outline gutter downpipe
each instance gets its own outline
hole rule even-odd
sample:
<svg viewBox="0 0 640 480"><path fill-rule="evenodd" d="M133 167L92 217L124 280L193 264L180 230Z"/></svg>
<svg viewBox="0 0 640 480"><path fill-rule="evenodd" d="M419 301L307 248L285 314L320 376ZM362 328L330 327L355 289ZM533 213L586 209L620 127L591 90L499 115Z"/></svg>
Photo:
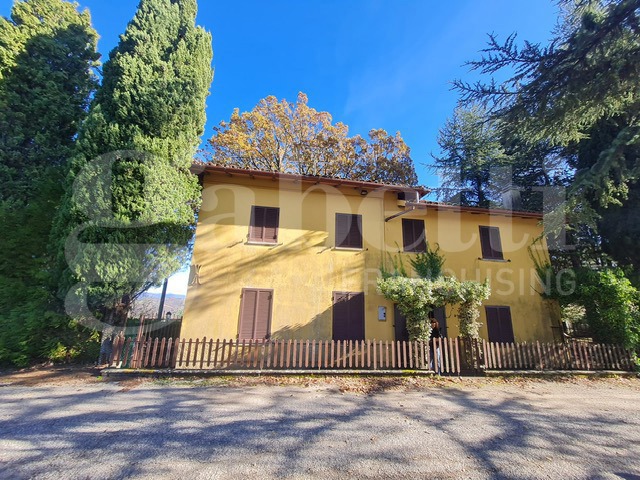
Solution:
<svg viewBox="0 0 640 480"><path fill-rule="evenodd" d="M385 218L385 222L387 222L393 219L411 212L415 210L416 210L416 206L411 206L410 208L403 211L395 214L391 216Z"/></svg>

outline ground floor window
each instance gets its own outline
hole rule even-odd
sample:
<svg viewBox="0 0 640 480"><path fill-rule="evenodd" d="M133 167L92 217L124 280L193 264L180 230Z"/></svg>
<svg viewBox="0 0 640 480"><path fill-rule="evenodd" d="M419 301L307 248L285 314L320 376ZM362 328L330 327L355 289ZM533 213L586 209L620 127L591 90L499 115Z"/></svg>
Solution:
<svg viewBox="0 0 640 480"><path fill-rule="evenodd" d="M487 321L488 336L490 342L495 342L510 343L514 342L514 337L510 307L506 306L485 306Z"/></svg>
<svg viewBox="0 0 640 480"><path fill-rule="evenodd" d="M333 292L333 340L364 340L365 336L365 310L364 293L360 292Z"/></svg>
<svg viewBox="0 0 640 480"><path fill-rule="evenodd" d="M273 290L267 289L258 289L246 288L242 290L242 297L241 301L238 338L241 340L247 340L252 339L263 340L270 337L273 294Z"/></svg>

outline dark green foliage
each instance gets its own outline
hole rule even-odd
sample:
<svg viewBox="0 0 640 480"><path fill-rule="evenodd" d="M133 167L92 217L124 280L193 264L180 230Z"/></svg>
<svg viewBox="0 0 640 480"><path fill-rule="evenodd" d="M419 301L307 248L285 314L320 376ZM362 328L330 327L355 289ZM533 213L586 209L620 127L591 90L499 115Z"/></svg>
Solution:
<svg viewBox="0 0 640 480"><path fill-rule="evenodd" d="M574 271L568 272L556 277L559 281L551 281L546 293L549 298L555 299L562 305L574 304L583 306L586 311L585 319L590 334L596 342L619 344L638 350L640 346L640 292L633 287L620 269L610 269L596 270L588 268L581 268Z"/></svg>
<svg viewBox="0 0 640 480"><path fill-rule="evenodd" d="M598 224L604 252L611 256L619 265L629 269L629 277L636 287L640 289L640 183L636 182L629 185L628 197L623 204L610 206L604 211Z"/></svg>
<svg viewBox="0 0 640 480"><path fill-rule="evenodd" d="M11 19L4 18L0 20L0 120L0 196L2 200L12 199L25 202L38 193L32 187L33 178L44 175L43 168L63 167L67 162L80 121L84 118L90 95L96 86L96 80L91 71L99 57L96 51L97 33L92 29L88 12L78 13L72 3L60 0L29 0L17 2L13 7Z"/></svg>
<svg viewBox="0 0 640 480"><path fill-rule="evenodd" d="M603 123L616 117L618 125L614 135L590 155L593 160L577 170L569 189L570 196L566 211L575 222L593 224L598 215L590 206L593 200L603 207L619 200L630 183L640 177L640 164L636 155L629 156L629 147L640 142L640 90L637 85L640 74L640 8L637 0L585 0L578 2L561 2L568 7L568 13L549 46L543 47L525 42L523 49L517 46L514 34L501 44L493 35L481 60L469 63L473 68L491 76L505 67L515 73L505 81L470 84L457 80L456 87L463 93L463 100L487 105L493 118L500 121L506 135L515 134L527 144L534 145L543 142L566 150L563 156L571 155L580 143L593 136Z"/></svg>
<svg viewBox="0 0 640 480"><path fill-rule="evenodd" d="M578 284L576 296L585 307L587 321L595 341L620 344L637 349L640 348L640 294L631 284L622 271L615 269L596 271L584 269L578 272L577 278Z"/></svg>
<svg viewBox="0 0 640 480"><path fill-rule="evenodd" d="M63 193L63 181L79 124L86 115L86 107L97 82L91 71L99 57L95 50L97 37L87 12L79 13L74 4L60 0L29 0L14 3L10 19L0 18L0 224L3 230L0 236L0 362L24 365L34 359L58 359L79 358L91 342L92 332L80 327L63 314L62 305L54 294L56 287L50 272L52 261L48 244L53 215Z"/></svg>
<svg viewBox="0 0 640 480"><path fill-rule="evenodd" d="M439 253L440 247L437 243L436 247L433 251L427 242L425 252L416 254L416 256L410 259L410 263L419 277L428 280L434 280L442 276L443 272L442 270L445 261L444 256Z"/></svg>
<svg viewBox="0 0 640 480"><path fill-rule="evenodd" d="M80 132L64 205L58 218L56 234L60 248L61 294L66 296L67 306L76 318L97 327L96 321L119 325L123 323L133 299L154 284L158 284L181 267L189 255L189 243L195 227L195 214L200 198L197 178L188 171L205 124L205 101L212 78L211 62L212 56L210 35L195 25L196 0L142 0L136 14L103 68L103 84L96 96L87 119Z"/></svg>
<svg viewBox="0 0 640 480"><path fill-rule="evenodd" d="M441 186L435 190L439 199L462 205L488 208L501 203L501 191L510 185L511 179L504 174L504 168L510 166L510 159L507 155L501 142L496 123L488 118L484 110L476 105L466 108L458 108L440 131L437 140L441 151L439 156L433 155L435 162L431 167L441 178Z"/></svg>
<svg viewBox="0 0 640 480"><path fill-rule="evenodd" d="M454 84L462 94L462 104L484 105L487 109L489 120L497 123L505 150L513 160L513 175L525 189L540 186L566 186L566 202L545 218L545 230L556 234L566 232L569 248L551 252L554 272L564 269L577 275L577 287L572 295L556 297L561 304L576 303L587 308L589 323L596 339L637 345L637 328L630 286L624 277L623 268L635 282L640 276L640 254L637 248L640 165L640 4L637 0L581 0L576 2L564 0L558 3L566 12L547 47L524 42L520 48L513 34L502 43L492 34L481 59L469 64L490 79L472 84L457 80ZM533 207L539 201L531 197Z"/></svg>

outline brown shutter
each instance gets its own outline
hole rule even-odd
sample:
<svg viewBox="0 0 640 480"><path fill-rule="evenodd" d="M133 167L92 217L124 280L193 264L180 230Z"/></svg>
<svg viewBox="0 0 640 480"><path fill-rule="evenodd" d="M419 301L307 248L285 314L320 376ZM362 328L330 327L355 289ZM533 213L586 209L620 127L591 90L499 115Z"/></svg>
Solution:
<svg viewBox="0 0 640 480"><path fill-rule="evenodd" d="M363 248L362 229L362 215L351 215L351 223L349 233L348 241L351 248Z"/></svg>
<svg viewBox="0 0 640 480"><path fill-rule="evenodd" d="M412 221L407 219L402 219L403 244L403 250L407 252L411 252L415 242L414 235L414 230Z"/></svg>
<svg viewBox="0 0 640 480"><path fill-rule="evenodd" d="M270 329L272 305L272 291L268 290L260 290L258 293L255 322L253 337L255 339L267 339L270 335Z"/></svg>
<svg viewBox="0 0 640 480"><path fill-rule="evenodd" d="M512 320L510 312L510 307L498 307L498 318L499 316L501 334L504 342L514 342L514 336L513 329Z"/></svg>
<svg viewBox="0 0 640 480"><path fill-rule="evenodd" d="M336 213L336 247L349 248L362 248L363 244L362 233L362 216L358 215L344 214Z"/></svg>
<svg viewBox="0 0 640 480"><path fill-rule="evenodd" d="M514 341L512 321L509 306L486 306L485 308L487 319L487 325L489 341L494 342L498 342L509 343Z"/></svg>
<svg viewBox="0 0 640 480"><path fill-rule="evenodd" d="M348 293L338 292L334 292L333 295L333 340L344 339L347 331L347 325L349 317Z"/></svg>
<svg viewBox="0 0 640 480"><path fill-rule="evenodd" d="M489 227L481 226L479 227L480 233L480 237L482 254L482 258L492 258L491 255L492 254Z"/></svg>
<svg viewBox="0 0 640 480"><path fill-rule="evenodd" d="M250 339L267 339L270 335L270 329L273 291L264 289L243 289L240 314L239 339L243 340Z"/></svg>
<svg viewBox="0 0 640 480"><path fill-rule="evenodd" d="M336 239L335 243L336 247L346 247L347 245L350 226L350 215L336 213Z"/></svg>
<svg viewBox="0 0 640 480"><path fill-rule="evenodd" d="M252 206L251 209L251 214L249 230L249 241L261 241L262 237L263 225L264 210L262 207Z"/></svg>
<svg viewBox="0 0 640 480"><path fill-rule="evenodd" d="M425 228L423 220L409 219L402 219L403 239L404 252L426 252Z"/></svg>
<svg viewBox="0 0 640 480"><path fill-rule="evenodd" d="M498 312L496 307L492 307L486 306L485 309L487 320L488 340L491 342L499 342L501 337L500 332L499 319Z"/></svg>
<svg viewBox="0 0 640 480"><path fill-rule="evenodd" d="M334 292L333 297L333 340L364 340L364 293L350 292Z"/></svg>
<svg viewBox="0 0 640 480"><path fill-rule="evenodd" d="M490 242L492 253L492 258L497 259L503 259L501 240L500 235L499 228L495 227L490 227L489 231L490 233Z"/></svg>
<svg viewBox="0 0 640 480"><path fill-rule="evenodd" d="M251 289L243 289L242 295L240 315L239 336L240 339L249 339L253 338L254 325L254 321L258 295L258 291Z"/></svg>
<svg viewBox="0 0 640 480"><path fill-rule="evenodd" d="M249 230L249 241L273 243L277 242L279 218L279 208L256 206L252 206Z"/></svg>
<svg viewBox="0 0 640 480"><path fill-rule="evenodd" d="M482 254L482 258L489 259L495 259L502 260L503 258L502 248L499 229L498 227L479 226Z"/></svg>
<svg viewBox="0 0 640 480"><path fill-rule="evenodd" d="M279 219L279 208L265 208L265 214L264 231L263 242L277 242Z"/></svg>

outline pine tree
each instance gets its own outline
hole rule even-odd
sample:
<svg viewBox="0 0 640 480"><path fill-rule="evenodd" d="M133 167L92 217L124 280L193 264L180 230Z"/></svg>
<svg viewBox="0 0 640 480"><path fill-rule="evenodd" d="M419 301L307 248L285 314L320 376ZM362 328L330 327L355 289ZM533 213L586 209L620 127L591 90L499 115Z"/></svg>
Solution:
<svg viewBox="0 0 640 480"><path fill-rule="evenodd" d="M509 168L511 160L504 150L495 123L489 120L482 108L475 106L468 108L458 108L440 131L437 140L441 151L439 155L432 155L435 161L431 167L440 177L441 186L436 191L439 199L470 206L487 207L494 206L500 203L502 190L510 185Z"/></svg>
<svg viewBox="0 0 640 480"><path fill-rule="evenodd" d="M78 353L87 335L65 316L59 314L59 304L54 296L55 284L47 274L52 262L48 247L53 214L63 195L62 185L80 122L86 115L89 99L98 82L92 70L100 56L96 53L97 34L92 27L89 12L77 12L75 4L61 0L25 0L14 3L10 18L0 18L0 224L3 230L0 236L0 361L24 364L34 358L52 358Z"/></svg>
<svg viewBox="0 0 640 480"><path fill-rule="evenodd" d="M131 303L139 294L179 269L186 260L195 224L195 213L200 197L197 179L189 170L205 124L205 101L212 78L211 35L195 25L196 0L142 0L137 11L103 68L103 83L92 104L89 115L80 132L66 201L58 220L57 236L61 248L60 263L66 267L61 290L66 297L68 312L96 327L101 323L120 325L124 322Z"/></svg>
<svg viewBox="0 0 640 480"><path fill-rule="evenodd" d="M640 179L640 163L635 155L628 156L629 147L640 143L640 89L637 82L640 77L640 3L636 0L584 0L576 2L563 0L567 13L549 45L544 47L527 42L520 49L513 34L501 44L493 34L481 60L469 62L470 66L489 76L506 69L511 75L507 80L470 83L456 81L455 86L462 93L464 102L480 102L488 106L493 119L499 119L507 134L513 133L530 144L546 142L553 146L566 148L570 154L578 144L591 136L599 125L615 118L619 128L609 142L600 144L601 149L591 157L596 161L576 171L569 190L570 196L567 210L577 222L595 224L596 212L590 206L594 199L603 207L623 201L629 184Z"/></svg>

